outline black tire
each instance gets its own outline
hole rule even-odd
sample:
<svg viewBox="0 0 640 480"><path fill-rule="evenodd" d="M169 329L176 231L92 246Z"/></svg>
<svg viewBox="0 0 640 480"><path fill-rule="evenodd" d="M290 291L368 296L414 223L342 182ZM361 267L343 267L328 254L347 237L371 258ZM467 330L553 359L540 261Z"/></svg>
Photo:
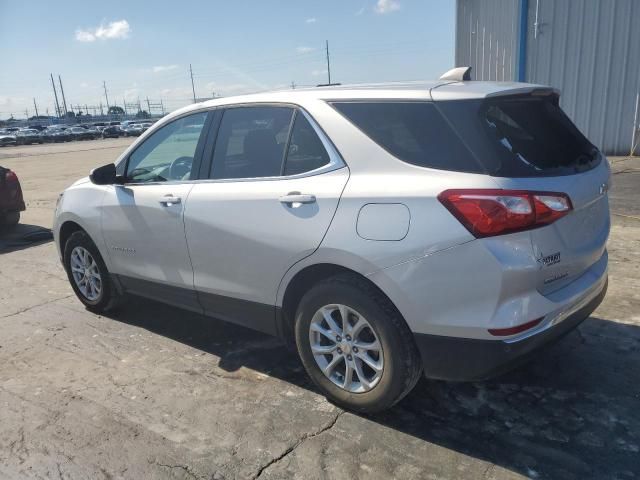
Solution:
<svg viewBox="0 0 640 480"><path fill-rule="evenodd" d="M72 234L64 245L63 254L63 263L70 283L77 297L85 306L89 310L95 313L102 313L112 309L119 305L122 299L112 281L108 270L96 246L86 232L82 231L77 231ZM71 269L71 254L74 248L79 246L85 248L91 255L95 261L102 281L102 286L99 296L94 300L88 299L79 289L73 277Z"/></svg>
<svg viewBox="0 0 640 480"><path fill-rule="evenodd" d="M10 228L15 226L19 223L21 214L18 210L13 212L8 212L1 216L0 217L0 224L5 227L9 227Z"/></svg>
<svg viewBox="0 0 640 480"><path fill-rule="evenodd" d="M329 278L317 284L304 295L298 307L295 319L295 335L298 352L304 366L311 379L326 397L339 406L356 412L373 413L388 409L399 401L411 391L421 376L422 370L421 359L412 334L401 315L389 299L373 285L356 275L346 273ZM309 338L309 328L314 315L320 308L330 304L343 304L361 313L372 327L382 346L384 354L384 367L381 379L371 390L361 393L352 393L336 385L323 374L312 353Z"/></svg>

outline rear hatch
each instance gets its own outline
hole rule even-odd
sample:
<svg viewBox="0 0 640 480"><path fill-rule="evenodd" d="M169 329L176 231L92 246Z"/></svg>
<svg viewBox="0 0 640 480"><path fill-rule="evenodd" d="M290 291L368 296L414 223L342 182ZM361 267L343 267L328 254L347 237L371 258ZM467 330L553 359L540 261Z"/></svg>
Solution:
<svg viewBox="0 0 640 480"><path fill-rule="evenodd" d="M438 107L466 144L478 161L503 189L564 193L569 196L573 208L570 213L552 224L531 230L530 235L534 255L539 265L536 282L540 293L548 294L565 286L582 274L602 256L609 231L609 212L607 194L610 178L610 172L606 159L580 132L558 106L558 95L551 90L534 90L533 94L519 95L504 95L475 100L437 102Z"/></svg>

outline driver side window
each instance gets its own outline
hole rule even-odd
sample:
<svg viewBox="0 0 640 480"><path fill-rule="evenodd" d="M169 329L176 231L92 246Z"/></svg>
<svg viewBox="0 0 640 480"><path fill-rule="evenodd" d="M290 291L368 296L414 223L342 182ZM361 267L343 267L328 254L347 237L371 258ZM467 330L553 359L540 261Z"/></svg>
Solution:
<svg viewBox="0 0 640 480"><path fill-rule="evenodd" d="M180 118L160 128L148 138L130 155L127 163L126 182L131 183L162 182L167 181L186 180L190 178L196 148L207 116L207 112L201 112Z"/></svg>

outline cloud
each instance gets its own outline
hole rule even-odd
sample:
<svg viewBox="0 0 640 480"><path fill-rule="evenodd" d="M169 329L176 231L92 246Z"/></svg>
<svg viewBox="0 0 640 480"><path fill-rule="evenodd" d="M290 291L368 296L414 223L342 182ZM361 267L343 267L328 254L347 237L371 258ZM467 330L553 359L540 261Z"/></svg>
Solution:
<svg viewBox="0 0 640 480"><path fill-rule="evenodd" d="M118 39L123 39L128 38L131 29L128 21L124 19L107 23L101 23L97 28L83 30L79 29L76 30L75 35L76 40L82 42L93 42L97 40Z"/></svg>
<svg viewBox="0 0 640 480"><path fill-rule="evenodd" d="M174 70L178 68L178 65L174 64L170 65L161 65L152 67L152 71L155 73L163 72L168 71Z"/></svg>
<svg viewBox="0 0 640 480"><path fill-rule="evenodd" d="M313 70L311 73L312 76L319 76L328 74L326 69L319 69L317 70Z"/></svg>
<svg viewBox="0 0 640 480"><path fill-rule="evenodd" d="M80 85L81 88L87 88L89 86L88 83L84 82L81 82Z"/></svg>
<svg viewBox="0 0 640 480"><path fill-rule="evenodd" d="M365 11L365 7L360 8L358 11L356 11L355 15L358 16L363 15Z"/></svg>
<svg viewBox="0 0 640 480"><path fill-rule="evenodd" d="M400 5L399 0L378 0L374 8L374 11L379 14L386 14L400 9Z"/></svg>
<svg viewBox="0 0 640 480"><path fill-rule="evenodd" d="M314 17L310 17L312 18L307 18L305 21L305 23L309 24L314 23L318 22L316 21L318 20Z"/></svg>
<svg viewBox="0 0 640 480"><path fill-rule="evenodd" d="M297 53L303 54L311 52L315 50L315 48L306 46L298 46L296 49Z"/></svg>

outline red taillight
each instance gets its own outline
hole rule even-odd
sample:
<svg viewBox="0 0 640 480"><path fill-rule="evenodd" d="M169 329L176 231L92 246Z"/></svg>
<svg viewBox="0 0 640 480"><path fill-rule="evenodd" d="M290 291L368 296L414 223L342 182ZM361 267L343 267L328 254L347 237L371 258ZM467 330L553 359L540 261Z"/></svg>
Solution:
<svg viewBox="0 0 640 480"><path fill-rule="evenodd" d="M549 224L564 216L573 208L568 196L564 193L523 191L518 190L482 189L445 190L437 197L440 201L476 238L500 235L530 229Z"/></svg>
<svg viewBox="0 0 640 480"><path fill-rule="evenodd" d="M8 183L18 183L18 178L16 174L13 171L9 170L6 173L5 178Z"/></svg>
<svg viewBox="0 0 640 480"><path fill-rule="evenodd" d="M536 326L541 323L544 317L542 317L523 324L518 325L513 327L502 328L496 329L488 329L489 333L494 336L508 336L523 332L532 328Z"/></svg>

